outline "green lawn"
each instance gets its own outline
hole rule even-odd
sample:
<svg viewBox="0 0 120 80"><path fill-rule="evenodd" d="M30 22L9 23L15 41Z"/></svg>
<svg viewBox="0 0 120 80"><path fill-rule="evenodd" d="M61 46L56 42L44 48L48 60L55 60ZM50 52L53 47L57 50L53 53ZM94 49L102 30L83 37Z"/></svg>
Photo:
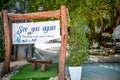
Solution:
<svg viewBox="0 0 120 80"><path fill-rule="evenodd" d="M31 64L29 64L25 65L22 69L18 70L20 71L18 72L14 75L12 76L11 80L47 80L51 77L54 77L58 75L58 64L49 64L47 67L47 68L46 72L44 72L40 71L40 66L38 66L38 69L34 71L31 69Z"/></svg>

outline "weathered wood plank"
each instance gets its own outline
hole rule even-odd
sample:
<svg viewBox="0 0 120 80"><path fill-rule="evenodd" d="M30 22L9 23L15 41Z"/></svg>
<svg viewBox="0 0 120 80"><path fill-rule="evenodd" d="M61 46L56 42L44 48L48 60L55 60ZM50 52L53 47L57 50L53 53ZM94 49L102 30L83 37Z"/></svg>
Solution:
<svg viewBox="0 0 120 80"><path fill-rule="evenodd" d="M52 60L43 60L33 59L29 59L28 62L32 63L32 69L35 70L36 70L37 66L37 63L41 63L41 71L44 71L42 72L46 71L47 65L47 64L51 64L52 62Z"/></svg>
<svg viewBox="0 0 120 80"><path fill-rule="evenodd" d="M55 18L59 19L60 17L60 10L56 10L54 11L39 12L32 13L20 14L11 14L9 13L8 15L10 20L30 20L35 19L48 18Z"/></svg>
<svg viewBox="0 0 120 80"><path fill-rule="evenodd" d="M67 24L67 10L65 6L61 6L60 10L61 12L61 21L62 25L61 23L62 27L62 39L60 51L59 62L59 80L65 80L65 66L66 56L67 42L68 37Z"/></svg>
<svg viewBox="0 0 120 80"><path fill-rule="evenodd" d="M11 35L9 22L7 14L8 14L8 11L6 10L5 9L2 13L3 17L2 15L4 28L5 44L5 55L4 68L4 73L8 73L9 69L10 62L11 50L11 45L12 47L11 43L12 45L11 39Z"/></svg>
<svg viewBox="0 0 120 80"><path fill-rule="evenodd" d="M51 64L52 62L52 60L43 60L33 59L29 59L28 62L35 63L47 63Z"/></svg>

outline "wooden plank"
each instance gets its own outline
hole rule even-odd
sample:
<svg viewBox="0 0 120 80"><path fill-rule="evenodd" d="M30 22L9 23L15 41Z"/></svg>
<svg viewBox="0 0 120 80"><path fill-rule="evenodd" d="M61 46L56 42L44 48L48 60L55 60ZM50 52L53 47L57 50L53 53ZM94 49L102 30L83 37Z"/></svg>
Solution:
<svg viewBox="0 0 120 80"><path fill-rule="evenodd" d="M29 59L28 62L35 63L47 63L51 64L52 62L52 60L43 60L33 59Z"/></svg>
<svg viewBox="0 0 120 80"><path fill-rule="evenodd" d="M61 23L62 27L62 39L60 51L59 62L59 80L65 80L65 64L66 56L67 42L68 37L67 24L67 10L65 6L61 6L60 10L61 12L61 21L62 25Z"/></svg>
<svg viewBox="0 0 120 80"><path fill-rule="evenodd" d="M8 15L10 20L30 20L34 19L47 18L55 18L59 19L60 17L60 10L54 10L56 11L52 11L38 12L33 13L19 14L11 14L9 13Z"/></svg>
<svg viewBox="0 0 120 80"><path fill-rule="evenodd" d="M33 71L37 69L37 63L32 63L32 69Z"/></svg>
<svg viewBox="0 0 120 80"><path fill-rule="evenodd" d="M7 12L8 13L7 9L6 11L5 9L2 13L3 17L2 15L4 27L5 43L5 55L4 68L4 73L8 73L9 69L10 62L11 50L11 45L12 47L11 42L12 44L11 39L11 35L9 23Z"/></svg>
<svg viewBox="0 0 120 80"><path fill-rule="evenodd" d="M47 65L47 64L51 64L52 62L52 60L43 60L33 59L29 59L28 62L32 63L32 70L36 70L37 66L37 63L41 63L41 71L44 71L42 72L46 71Z"/></svg>
<svg viewBox="0 0 120 80"><path fill-rule="evenodd" d="M47 67L47 64L43 64L43 62L41 66L41 71L45 72Z"/></svg>

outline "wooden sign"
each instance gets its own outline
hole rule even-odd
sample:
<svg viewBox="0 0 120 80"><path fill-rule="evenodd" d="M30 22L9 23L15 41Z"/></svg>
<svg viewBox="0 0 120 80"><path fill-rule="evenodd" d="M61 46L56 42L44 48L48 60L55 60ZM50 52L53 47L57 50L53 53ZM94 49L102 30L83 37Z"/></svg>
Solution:
<svg viewBox="0 0 120 80"><path fill-rule="evenodd" d="M55 20L57 21L51 21L39 22L23 23L13 23L12 26L12 36L13 44L27 44L40 43L49 42L47 41L55 39L60 38L60 20Z"/></svg>
<svg viewBox="0 0 120 80"><path fill-rule="evenodd" d="M60 10L51 11L37 12L33 13L19 14L12 14L7 12L9 11L5 10L1 13L0 14L0 18L2 18L4 27L5 41L5 54L4 69L4 73L8 73L10 64L11 50L12 45L11 28L10 30L11 26L9 24L10 21L23 20L39 19L42 18L51 18L60 19L61 23L61 41L62 39L61 45L59 59L59 72L58 74L59 80L65 80L65 69L66 53L67 46L68 34L67 27L67 23L68 9L64 6L62 6L61 5ZM36 30L41 30L37 28ZM22 31L26 30L27 32L27 29L25 29ZM28 31L28 34L31 34L31 32L29 33ZM32 28L31 26L30 30ZM19 32L20 31L16 30L17 31ZM37 27L36 25L35 27ZM14 32L16 33L18 32ZM21 40L20 41L21 43Z"/></svg>

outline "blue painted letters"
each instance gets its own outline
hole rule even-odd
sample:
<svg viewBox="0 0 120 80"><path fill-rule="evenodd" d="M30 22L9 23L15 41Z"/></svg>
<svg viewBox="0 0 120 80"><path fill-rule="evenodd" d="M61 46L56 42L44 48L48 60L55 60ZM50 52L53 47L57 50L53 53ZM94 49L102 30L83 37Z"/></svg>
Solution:
<svg viewBox="0 0 120 80"><path fill-rule="evenodd" d="M40 27L32 27L31 29L31 33L35 32L36 31L40 31Z"/></svg>
<svg viewBox="0 0 120 80"><path fill-rule="evenodd" d="M26 32L28 28L26 27L20 26L18 32L17 30L17 34L21 35L20 34L20 33L25 32Z"/></svg>
<svg viewBox="0 0 120 80"><path fill-rule="evenodd" d="M50 26L44 26L42 30L45 32L43 33L47 33L48 31L52 31L56 29L56 26L52 25Z"/></svg>

